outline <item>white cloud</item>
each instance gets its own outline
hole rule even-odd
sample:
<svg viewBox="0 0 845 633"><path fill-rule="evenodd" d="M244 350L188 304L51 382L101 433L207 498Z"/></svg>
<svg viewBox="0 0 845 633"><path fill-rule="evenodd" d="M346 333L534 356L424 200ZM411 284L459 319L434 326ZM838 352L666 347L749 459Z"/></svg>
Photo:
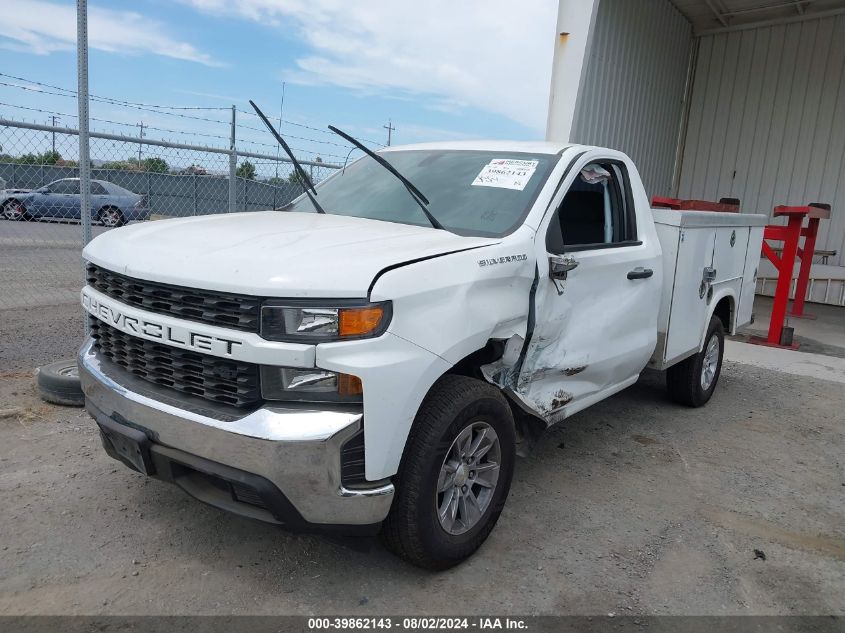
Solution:
<svg viewBox="0 0 845 633"><path fill-rule="evenodd" d="M557 3L552 0L474 0L428 0L409 2L382 0L183 0L200 10L223 15L234 15L296 33L312 50L298 60L285 78L304 83L337 85L366 92L435 95L427 107L453 111L468 105L505 116L538 131L545 125L553 48Z"/></svg>
<svg viewBox="0 0 845 633"><path fill-rule="evenodd" d="M166 34L167 29L161 24L134 12L110 10L89 5L88 15L89 47L95 49L132 55L141 54L152 54L214 66L221 65L206 54L196 49L193 45L178 40ZM43 55L58 51L74 51L76 47L76 4L63 4L39 0L3 0L3 13L0 23L0 41L5 48L20 51L27 51Z"/></svg>

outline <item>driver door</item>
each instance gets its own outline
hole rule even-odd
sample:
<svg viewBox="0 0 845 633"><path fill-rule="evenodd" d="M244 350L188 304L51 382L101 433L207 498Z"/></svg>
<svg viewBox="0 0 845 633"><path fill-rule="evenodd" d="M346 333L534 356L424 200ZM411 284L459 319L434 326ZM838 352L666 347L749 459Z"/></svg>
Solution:
<svg viewBox="0 0 845 633"><path fill-rule="evenodd" d="M657 318L661 292L660 248L652 226L638 227L635 199L648 207L644 191L633 192L627 163L618 159L604 159L594 155L577 163L566 178L564 193L538 234L537 242L540 277L535 297L535 324L520 373L520 395L551 424L633 383L647 363L656 345ZM550 262L548 271L543 270L542 262Z"/></svg>

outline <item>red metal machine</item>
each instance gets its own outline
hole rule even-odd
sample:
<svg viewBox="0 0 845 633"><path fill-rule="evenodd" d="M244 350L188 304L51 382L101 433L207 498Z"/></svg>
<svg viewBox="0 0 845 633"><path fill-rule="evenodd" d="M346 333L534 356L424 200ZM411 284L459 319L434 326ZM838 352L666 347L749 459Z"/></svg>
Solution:
<svg viewBox="0 0 845 633"><path fill-rule="evenodd" d="M797 349L800 345L791 341L791 336L784 337L784 327L796 258L800 259L800 266L796 284L792 310L789 316L800 318L815 318L804 314L804 306L819 225L821 220L830 218L830 205L816 203L804 206L777 206L774 211L774 216L787 218L787 226L768 225L764 231L763 253L777 269L778 276L768 334L766 338L752 338L752 342L764 345ZM766 241L783 241L783 247L780 257ZM800 237L804 237L803 245L799 245ZM808 218L808 225L804 226L804 218Z"/></svg>
<svg viewBox="0 0 845 633"><path fill-rule="evenodd" d="M796 259L800 259L800 267L796 284L793 305L789 316L796 318L816 318L803 312L820 220L830 218L831 207L827 204L813 203L805 206L779 206L774 209L774 216L787 218L787 225L769 225L765 226L762 252L772 263L778 271L778 278L767 337L752 337L750 342L763 345L799 349L799 344L792 342L791 331L784 328ZM740 200L722 198L718 203L700 200L682 200L671 198L654 197L652 201L653 206L663 208L738 213L740 208ZM780 256L767 241L783 242ZM808 218L808 225L804 226L804 218ZM804 244L799 244L802 236Z"/></svg>

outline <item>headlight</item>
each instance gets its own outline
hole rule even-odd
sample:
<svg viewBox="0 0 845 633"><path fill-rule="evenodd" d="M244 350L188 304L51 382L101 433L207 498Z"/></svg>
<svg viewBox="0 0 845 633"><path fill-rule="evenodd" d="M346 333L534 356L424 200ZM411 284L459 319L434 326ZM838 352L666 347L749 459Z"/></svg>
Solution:
<svg viewBox="0 0 845 633"><path fill-rule="evenodd" d="M384 303L328 307L302 304L298 305L294 302L267 302L261 308L261 336L268 340L307 343L313 343L374 337L383 333L390 321L390 303Z"/></svg>
<svg viewBox="0 0 845 633"><path fill-rule="evenodd" d="M358 377L329 371L318 368L305 369L269 366L261 366L261 385L263 397L267 400L297 400L315 402L362 402L362 383Z"/></svg>

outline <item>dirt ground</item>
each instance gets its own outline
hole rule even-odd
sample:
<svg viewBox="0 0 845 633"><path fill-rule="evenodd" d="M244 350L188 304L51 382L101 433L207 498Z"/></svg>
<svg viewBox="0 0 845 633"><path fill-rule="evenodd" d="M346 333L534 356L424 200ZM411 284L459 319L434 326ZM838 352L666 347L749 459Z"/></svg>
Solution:
<svg viewBox="0 0 845 633"><path fill-rule="evenodd" d="M415 613L490 614L845 614L845 390L841 384L726 362L719 388L708 407L691 411L666 401L661 374L647 373L636 386L572 418L567 425L544 440L535 456L519 461L509 500L497 528L479 553L463 565L443 573L424 573L390 556L375 540L331 541L315 536L298 536L204 506L172 486L137 475L104 455L93 423L82 410L46 406L35 400L28 371L7 372L0 379L0 408L19 407L20 412L0 418L0 614L356 614Z"/></svg>

